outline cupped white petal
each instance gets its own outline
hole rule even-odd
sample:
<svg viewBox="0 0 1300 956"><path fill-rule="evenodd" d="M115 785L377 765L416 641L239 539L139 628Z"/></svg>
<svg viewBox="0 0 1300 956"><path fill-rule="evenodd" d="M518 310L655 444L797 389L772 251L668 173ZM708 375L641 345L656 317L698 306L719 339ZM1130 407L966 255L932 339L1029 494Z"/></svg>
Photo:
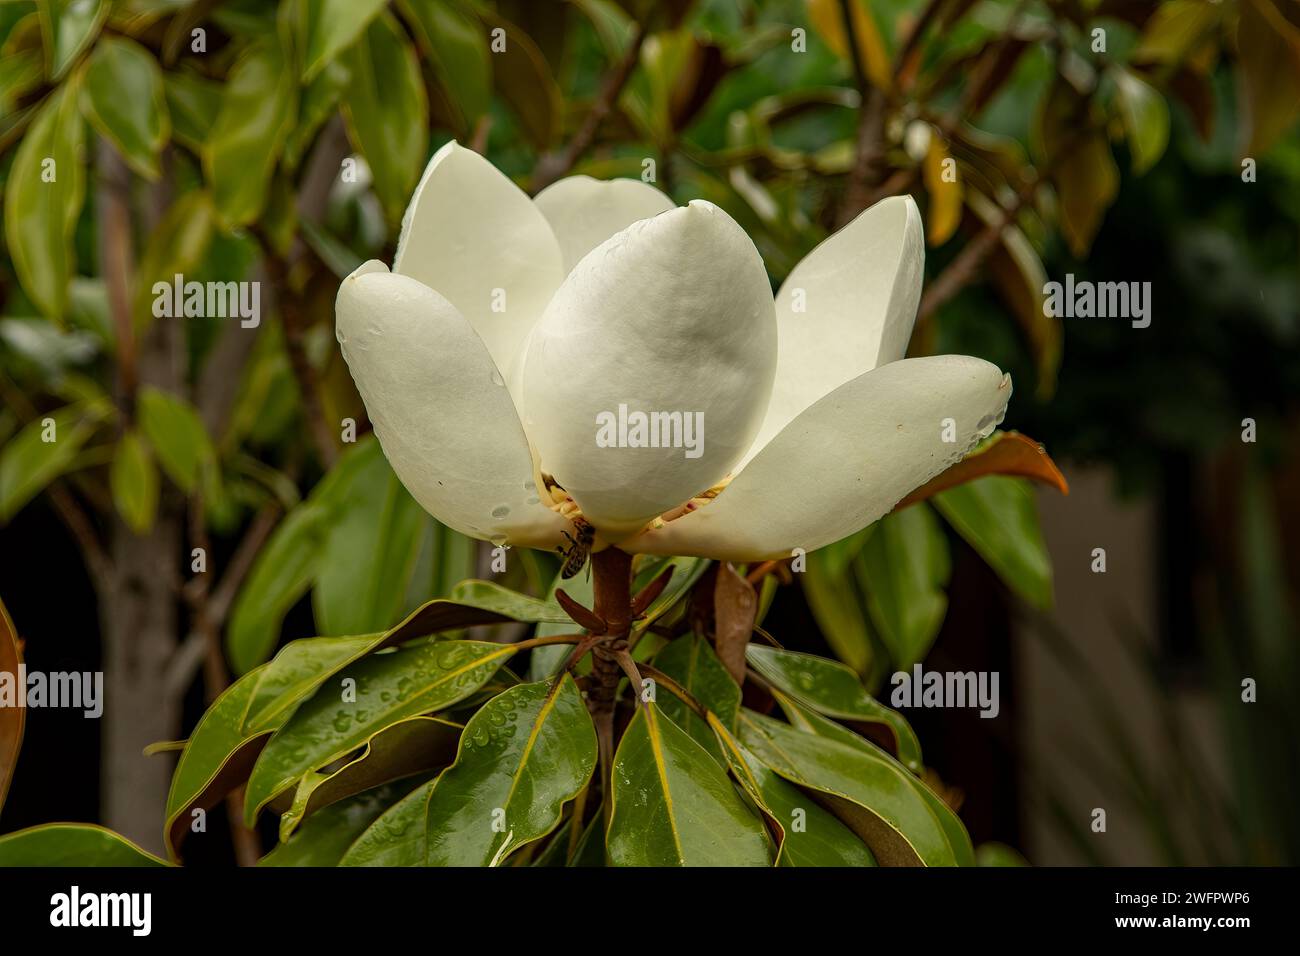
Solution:
<svg viewBox="0 0 1300 956"><path fill-rule="evenodd" d="M724 211L709 203L698 201L630 225L585 256L570 274L531 333L522 374L526 431L540 453L542 469L555 477L607 537L636 530L649 519L707 489L725 477L752 443L765 410L776 362L776 328L772 296L761 258L749 237ZM646 415L644 432L638 428L639 415Z"/></svg>
<svg viewBox="0 0 1300 956"><path fill-rule="evenodd" d="M938 356L897 361L862 374L819 400L783 429L713 501L621 544L627 551L743 561L789 557L798 549L808 552L848 536L888 513L904 496L961 458L1002 420L1011 392L1010 378L986 361L966 356Z"/></svg>
<svg viewBox="0 0 1300 956"><path fill-rule="evenodd" d="M341 349L388 461L413 498L442 523L473 537L533 547L549 547L561 542L560 530L569 524L539 501L533 460L513 402L486 347L464 316L444 297L411 277L390 273L382 263L371 260L342 282L336 302L336 330Z"/></svg>
<svg viewBox="0 0 1300 956"><path fill-rule="evenodd" d="M912 197L891 197L872 206L812 250L790 273L776 296L778 330L778 362L771 403L758 436L745 461L750 460L794 418L826 394L864 372L905 356L920 297L924 263L924 238L921 217Z"/></svg>
<svg viewBox="0 0 1300 956"><path fill-rule="evenodd" d="M582 174L559 180L539 192L534 201L549 223L561 248L566 274L590 251L615 234L635 222L675 208L673 201L659 190L639 180L619 179L603 181Z"/></svg>
<svg viewBox="0 0 1300 956"><path fill-rule="evenodd" d="M404 217L392 271L418 280L450 301L478 333L500 369L508 369L520 344L564 277L560 248L544 216L524 192L482 156L451 141L436 152L428 164Z"/></svg>

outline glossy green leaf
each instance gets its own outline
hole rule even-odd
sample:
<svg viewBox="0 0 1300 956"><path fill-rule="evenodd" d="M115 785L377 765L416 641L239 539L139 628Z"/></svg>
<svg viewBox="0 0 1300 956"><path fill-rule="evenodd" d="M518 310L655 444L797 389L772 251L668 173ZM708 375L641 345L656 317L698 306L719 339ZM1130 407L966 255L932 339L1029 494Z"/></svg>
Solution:
<svg viewBox="0 0 1300 956"><path fill-rule="evenodd" d="M110 471L110 487L116 510L130 530L137 535L145 534L153 525L157 512L159 493L159 480L157 468L146 444L134 429L126 430L116 445Z"/></svg>
<svg viewBox="0 0 1300 956"><path fill-rule="evenodd" d="M406 780L361 792L332 804L311 815L292 837L275 847L258 862L258 866L279 867L321 867L338 865L352 844L384 813L420 783L416 780Z"/></svg>
<svg viewBox="0 0 1300 956"><path fill-rule="evenodd" d="M264 40L249 48L232 67L222 95L221 107L203 149L205 177L211 186L218 215L227 226L243 225L257 219L266 204L269 184L281 148L295 121L297 88L295 78L281 49L275 41Z"/></svg>
<svg viewBox="0 0 1300 956"><path fill-rule="evenodd" d="M955 813L920 777L909 775L908 781L929 807L945 834L957 866L975 866L975 858L973 845L965 827ZM853 747L873 760L890 762L890 758L873 743L850 730L795 703L798 714L799 729L832 739ZM787 716L795 723L795 718L787 710Z"/></svg>
<svg viewBox="0 0 1300 956"><path fill-rule="evenodd" d="M924 658L940 629L947 609L946 587L951 573L948 543L940 523L929 507L918 505L887 515L879 521L876 531L866 539L856 563L867 597L867 607L880 638L888 648L894 669L907 669Z"/></svg>
<svg viewBox="0 0 1300 956"><path fill-rule="evenodd" d="M0 522L7 522L30 500L52 481L69 470L73 466L79 452L94 432L96 426L107 415L107 406L93 402L68 406L30 422L0 449Z"/></svg>
<svg viewBox="0 0 1300 956"><path fill-rule="evenodd" d="M1169 110L1163 96L1153 87L1131 70L1117 67L1112 73L1114 78L1118 105L1132 159L1133 172L1140 175L1156 163L1163 154L1168 144L1170 129Z"/></svg>
<svg viewBox="0 0 1300 956"><path fill-rule="evenodd" d="M566 674L556 680L517 685L487 702L466 724L455 764L440 775L428 803L427 863L436 866L488 866L500 864L510 853L545 836L559 823L563 805L577 795L591 777L597 761L597 739L586 705L572 677Z"/></svg>
<svg viewBox="0 0 1300 956"><path fill-rule="evenodd" d="M719 718L724 726L734 731L741 700L741 690L722 665L708 640L689 633L671 642L658 652L654 659L655 666L682 685L691 695ZM718 759L723 759L715 736L707 721L665 688L657 688L656 699L662 712Z"/></svg>
<svg viewBox="0 0 1300 956"><path fill-rule="evenodd" d="M475 18L443 0L400 0L399 7L413 27L413 31L438 82L460 114L463 132L470 132L477 120L488 111L491 102L492 70L487 31Z"/></svg>
<svg viewBox="0 0 1300 956"><path fill-rule="evenodd" d="M350 138L370 166L375 191L390 222L399 222L428 155L428 101L415 52L391 14L384 14L372 22L361 39L350 51L347 62L352 77L344 98L344 115Z"/></svg>
<svg viewBox="0 0 1300 956"><path fill-rule="evenodd" d="M918 773L922 766L921 749L915 733L902 715L884 706L868 694L856 675L841 663L810 654L751 644L747 652L747 661L758 673L775 686L818 712L841 719L886 725L894 736L897 753L901 763Z"/></svg>
<svg viewBox="0 0 1300 956"><path fill-rule="evenodd" d="M446 641L411 646L361 659L335 675L300 706L262 752L247 784L246 819L251 826L264 804L293 785L299 777L359 747L384 728L407 717L438 711L462 700L481 688L514 651L513 646L474 641Z"/></svg>
<svg viewBox="0 0 1300 956"><path fill-rule="evenodd" d="M142 386L137 398L137 420L142 431L149 441L158 462L171 480L186 492L192 491L200 479L200 469L215 462L215 451L197 410L186 400L150 386Z"/></svg>
<svg viewBox="0 0 1300 956"><path fill-rule="evenodd" d="M355 42L368 25L386 6L386 0L317 0L304 4L304 31L303 82L310 81L328 64L345 49Z"/></svg>
<svg viewBox="0 0 1300 956"><path fill-rule="evenodd" d="M382 730L369 740L360 754L333 772L307 774L299 782L292 806L281 817L280 828L281 841L286 840L302 821L335 803L367 790L426 771L446 767L454 759L462 728L457 724L437 718L420 716L401 721Z"/></svg>
<svg viewBox="0 0 1300 956"><path fill-rule="evenodd" d="M427 853L427 807L435 781L430 781L418 787L382 814L360 834L343 855L339 865L345 866L417 867L425 865Z"/></svg>
<svg viewBox="0 0 1300 956"><path fill-rule="evenodd" d="M611 863L620 866L771 866L770 842L760 817L746 804L725 772L693 738L660 712L656 704L641 705L621 739L612 767L612 808L606 847Z"/></svg>
<svg viewBox="0 0 1300 956"><path fill-rule="evenodd" d="M742 710L739 722L739 740L767 766L792 783L821 793L823 804L867 843L876 859L884 865L955 865L956 860L945 832L924 797L913 787L911 773L882 755L879 760L846 743L809 733L748 710Z"/></svg>
<svg viewBox="0 0 1300 956"><path fill-rule="evenodd" d="M37 4L46 53L48 75L55 80L61 78L77 57L96 36L108 14L110 4L105 0L41 0Z"/></svg>
<svg viewBox="0 0 1300 956"><path fill-rule="evenodd" d="M129 166L144 177L154 181L159 175L158 154L170 135L170 122L163 86L162 74L154 57L136 42L110 35L97 44L88 62L83 90L83 112L97 131L112 142Z"/></svg>
<svg viewBox="0 0 1300 956"><path fill-rule="evenodd" d="M946 491L931 499L947 521L981 556L1009 588L1036 607L1046 608L1052 605L1052 574L1051 563L1041 531L1032 487L1026 480L1000 476L989 476Z"/></svg>
<svg viewBox="0 0 1300 956"><path fill-rule="evenodd" d="M715 716L709 722L734 777L781 831L778 866L875 866L876 862L868 847L847 827L806 793L776 774L748 751Z"/></svg>
<svg viewBox="0 0 1300 956"><path fill-rule="evenodd" d="M44 101L19 145L5 184L4 211L6 244L17 276L27 294L46 316L60 320L66 311L69 279L76 272L72 236L83 203L85 187L84 131L82 118L77 108L78 82L74 76Z"/></svg>
<svg viewBox="0 0 1300 956"><path fill-rule="evenodd" d="M0 867L160 867L168 864L113 832L102 827L89 824L56 823L42 825L0 836Z"/></svg>

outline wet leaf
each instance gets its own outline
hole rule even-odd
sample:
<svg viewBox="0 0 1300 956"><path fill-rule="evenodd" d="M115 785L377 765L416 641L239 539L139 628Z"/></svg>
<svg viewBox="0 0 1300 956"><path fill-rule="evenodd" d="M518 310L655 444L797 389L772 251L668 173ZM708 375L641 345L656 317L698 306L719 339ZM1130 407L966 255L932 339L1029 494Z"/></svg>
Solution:
<svg viewBox="0 0 1300 956"><path fill-rule="evenodd" d="M768 768L743 746L711 715L710 722L733 775L780 830L778 866L876 866L875 860L866 844L832 814L823 808L809 795Z"/></svg>
<svg viewBox="0 0 1300 956"><path fill-rule="evenodd" d="M805 732L745 709L740 715L740 740L767 766L788 781L820 793L822 803L865 842L881 865L956 865L947 835L922 795L914 788L911 774L881 754L879 759L840 741Z"/></svg>
<svg viewBox="0 0 1300 956"><path fill-rule="evenodd" d="M339 865L345 853L375 820L420 784L415 780L407 780L365 791L332 804L315 813L286 841L276 846L258 862L258 866L281 867L318 867Z"/></svg>
<svg viewBox="0 0 1300 956"><path fill-rule="evenodd" d="M693 738L662 714L654 703L640 706L622 738L613 762L612 811L607 838L607 853L615 866L771 866L768 837L759 816L743 801L725 772Z"/></svg>
<svg viewBox="0 0 1300 956"><path fill-rule="evenodd" d="M427 863L434 866L487 866L500 864L510 853L549 834L560 821L563 804L575 797L590 779L597 762L596 735L585 703L571 675L555 680L519 685L489 700L466 724L455 764L440 775L428 803Z"/></svg>
<svg viewBox="0 0 1300 956"><path fill-rule="evenodd" d="M339 862L340 866L416 867L425 865L427 850L427 806L435 781L429 781L416 788L373 821L347 849Z"/></svg>
<svg viewBox="0 0 1300 956"><path fill-rule="evenodd" d="M112 831L90 824L55 823L42 825L0 836L0 867L160 867L168 864Z"/></svg>
<svg viewBox="0 0 1300 956"><path fill-rule="evenodd" d="M879 703L867 693L856 674L839 662L809 654L751 644L747 659L757 672L779 689L812 709L832 717L883 725L893 733L896 752L900 761L913 772L919 772L922 766L921 748L915 734L903 716Z"/></svg>
<svg viewBox="0 0 1300 956"><path fill-rule="evenodd" d="M483 686L514 651L513 646L474 641L445 641L412 646L363 658L335 675L299 707L263 750L250 776L246 793L246 821L251 827L259 811L276 796L294 785L297 779L360 746L385 727L409 717L442 710L466 698Z"/></svg>
<svg viewBox="0 0 1300 956"><path fill-rule="evenodd" d="M675 680L719 719L724 727L734 729L741 700L741 689L720 661L707 640L697 635L688 634L670 642L656 654L654 661L656 667ZM665 688L657 688L656 700L663 713L718 759L722 759L714 733L705 720ZM743 678L743 658L741 672Z"/></svg>

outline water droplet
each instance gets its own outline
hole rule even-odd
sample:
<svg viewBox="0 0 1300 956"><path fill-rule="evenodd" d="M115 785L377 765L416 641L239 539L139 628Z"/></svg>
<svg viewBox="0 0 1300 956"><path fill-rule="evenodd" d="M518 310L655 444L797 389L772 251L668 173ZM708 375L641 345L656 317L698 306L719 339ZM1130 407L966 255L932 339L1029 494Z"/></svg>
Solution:
<svg viewBox="0 0 1300 956"><path fill-rule="evenodd" d="M490 379L493 385L499 386L504 386L505 383L503 378L497 369L493 368L490 375Z"/></svg>
<svg viewBox="0 0 1300 956"><path fill-rule="evenodd" d="M496 506L492 511L491 516L495 519L502 519L508 516L511 510L509 506L504 504Z"/></svg>
<svg viewBox="0 0 1300 956"><path fill-rule="evenodd" d="M532 480L528 480L524 482L524 490L531 492L536 490L536 483Z"/></svg>

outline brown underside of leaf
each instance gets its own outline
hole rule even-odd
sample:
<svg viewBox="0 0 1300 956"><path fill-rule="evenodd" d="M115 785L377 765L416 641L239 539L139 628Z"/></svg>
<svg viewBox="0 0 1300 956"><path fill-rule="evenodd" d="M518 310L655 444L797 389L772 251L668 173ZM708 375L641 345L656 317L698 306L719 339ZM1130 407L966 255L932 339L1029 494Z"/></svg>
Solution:
<svg viewBox="0 0 1300 956"><path fill-rule="evenodd" d="M1017 432L1007 432L983 450L970 455L904 497L895 507L895 511L924 500L949 489L988 475L1004 475L1030 478L1055 488L1064 495L1069 493L1067 480L1040 444Z"/></svg>
<svg viewBox="0 0 1300 956"><path fill-rule="evenodd" d="M23 736L25 720L25 706L0 707L0 809L2 809L8 789L14 773ZM21 648L17 633L2 601L0 601L0 672L13 674L16 692L23 693L25 689L17 685L21 655Z"/></svg>
<svg viewBox="0 0 1300 956"><path fill-rule="evenodd" d="M744 684L746 650L756 620L758 600L755 588L728 563L720 563L714 589L715 645L717 656L737 684Z"/></svg>

